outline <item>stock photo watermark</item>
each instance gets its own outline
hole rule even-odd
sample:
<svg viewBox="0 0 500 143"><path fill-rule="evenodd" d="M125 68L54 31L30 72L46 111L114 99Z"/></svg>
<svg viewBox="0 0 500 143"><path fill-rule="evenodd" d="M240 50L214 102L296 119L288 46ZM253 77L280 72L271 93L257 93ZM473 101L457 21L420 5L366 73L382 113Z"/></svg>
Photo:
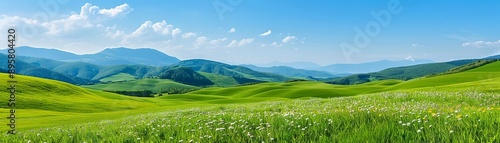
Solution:
<svg viewBox="0 0 500 143"><path fill-rule="evenodd" d="M359 27L354 27L355 35L351 44L344 42L340 43L339 46L347 62L351 62L351 56L356 53L357 54L361 52L361 50L369 46L373 37L377 36L381 33L382 29L390 25L392 20L392 16L401 13L403 9L400 0L390 0L387 4L386 9L375 11L372 10L370 13L374 20L370 21L365 24L363 29Z"/></svg>
<svg viewBox="0 0 500 143"><path fill-rule="evenodd" d="M8 132L6 133L11 134L16 134L16 116L15 112L16 100L16 87L17 81L15 78L15 72L16 74L15 65L15 49L16 33L15 29L10 28L12 29L8 29L7 42L8 40L8 56L7 54L8 60L8 70L9 80L7 80L8 86L7 90L8 90L10 97L9 95L8 105L10 109L8 118L6 119L9 119L9 124L6 125L10 127L10 128Z"/></svg>
<svg viewBox="0 0 500 143"><path fill-rule="evenodd" d="M233 11L235 7L239 6L243 1L244 0L214 0L212 3L215 10L220 20L220 21L224 21L225 17L224 16L226 12L231 12Z"/></svg>

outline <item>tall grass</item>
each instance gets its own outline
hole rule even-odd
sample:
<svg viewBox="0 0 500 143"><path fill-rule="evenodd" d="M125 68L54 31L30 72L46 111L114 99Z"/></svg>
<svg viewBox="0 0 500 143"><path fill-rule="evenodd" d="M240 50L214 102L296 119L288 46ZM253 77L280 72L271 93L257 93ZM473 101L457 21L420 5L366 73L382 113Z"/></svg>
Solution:
<svg viewBox="0 0 500 143"><path fill-rule="evenodd" d="M83 124L79 125L37 129L12 135L2 135L0 142L136 142L329 142L474 142L500 142L500 95L496 93L485 93L472 91L456 92L439 92L403 91L381 93L351 97L346 97L326 99L315 99L266 102L245 104L215 105L208 107L195 107L187 109L135 116L117 120Z"/></svg>

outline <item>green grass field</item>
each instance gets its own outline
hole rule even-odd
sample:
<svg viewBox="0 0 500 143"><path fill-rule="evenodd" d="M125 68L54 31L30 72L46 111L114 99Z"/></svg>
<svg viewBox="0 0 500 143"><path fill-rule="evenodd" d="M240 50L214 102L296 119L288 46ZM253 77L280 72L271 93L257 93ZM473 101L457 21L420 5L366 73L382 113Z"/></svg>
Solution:
<svg viewBox="0 0 500 143"><path fill-rule="evenodd" d="M18 76L18 135L6 135L0 138L0 142L185 142L361 142L500 142L500 85L500 62L496 62L464 72L427 78L414 79L409 81L385 80L356 85L334 85L317 82L309 82L265 83L227 88L216 87L206 88L185 94L164 96L155 98L141 98L124 96L75 86L57 81L23 76ZM138 83L113 87L113 89L132 89L140 85L153 89L161 82L155 79L131 81ZM7 92L0 92L0 114L8 115L6 107ZM7 80L7 74L0 74L0 79ZM0 126L1 130L7 131L7 126Z"/></svg>

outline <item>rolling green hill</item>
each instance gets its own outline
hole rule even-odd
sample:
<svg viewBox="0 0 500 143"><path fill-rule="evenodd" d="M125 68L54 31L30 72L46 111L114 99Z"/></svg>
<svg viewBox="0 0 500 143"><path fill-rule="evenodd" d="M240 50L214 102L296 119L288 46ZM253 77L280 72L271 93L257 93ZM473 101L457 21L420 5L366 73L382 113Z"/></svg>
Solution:
<svg viewBox="0 0 500 143"><path fill-rule="evenodd" d="M171 65L171 67L189 67L195 71L200 72L211 73L219 75L234 77L251 79L261 81L275 81L280 82L290 80L290 78L280 75L269 73L255 71L245 67L241 66L235 66L213 61L198 59L194 59L192 60L188 60L182 61L176 64Z"/></svg>
<svg viewBox="0 0 500 143"><path fill-rule="evenodd" d="M16 75L16 79L19 83L15 86L17 91L16 98L16 108L24 110L27 109L33 109L50 111L65 112L91 113L100 112L104 112L134 109L140 106L150 106L137 101L133 98L110 93L92 90L88 90L71 84L53 80L27 76ZM0 92L0 108L6 108L9 95L5 92ZM8 75L0 72L0 79L3 81L7 81ZM6 82L0 83L5 87L7 87Z"/></svg>
<svg viewBox="0 0 500 143"><path fill-rule="evenodd" d="M359 84L368 82L373 81L389 79L409 80L415 78L422 77L428 75L440 73L445 72L453 68L458 67L478 60L458 60L454 61L439 63L433 63L410 66L391 68L387 69L377 72L362 74L356 74L340 78L337 78L327 82L333 84L342 84L346 85L351 84Z"/></svg>
<svg viewBox="0 0 500 143"><path fill-rule="evenodd" d="M489 64L500 60L494 59L496 60L480 60L464 65L454 68L451 69L447 71L442 73L434 74L429 75L429 77L442 75L458 73L462 72L476 68L480 67L484 65Z"/></svg>
<svg viewBox="0 0 500 143"><path fill-rule="evenodd" d="M193 86L180 83L167 79L155 79L145 78L147 79L142 79L131 81L118 82L106 83L84 86L83 87L91 89L99 90L122 91L134 91L149 90L154 92L155 93L161 93L159 92L166 93L176 91L188 91L200 89L200 87Z"/></svg>
<svg viewBox="0 0 500 143"><path fill-rule="evenodd" d="M451 90L457 90L471 88L484 91L493 91L497 92L500 91L500 86L497 85L500 80L500 62L496 61L498 62L491 63L472 69L462 72L432 77L426 78L419 78L415 79L405 82L401 83L389 88L390 90L405 89L411 89L415 88L419 89L421 88L428 89Z"/></svg>
<svg viewBox="0 0 500 143"><path fill-rule="evenodd" d="M186 101L197 101L201 100L213 103L231 103L234 101L247 100L252 101L259 101L277 98L283 98L290 99L316 97L324 98L350 96L388 91L403 90L418 90L423 88L434 89L447 90L468 89L472 88L481 91L500 91L500 86L496 86L500 81L500 62L494 62L473 69L458 73L440 76L418 78L407 81L399 80L383 80L353 85L340 85L328 84L320 82L304 81L281 83L264 83L252 85L227 88L216 87L203 89L182 95L177 95L161 97L167 99L182 99ZM198 98L201 96L206 96L203 98Z"/></svg>
<svg viewBox="0 0 500 143"><path fill-rule="evenodd" d="M24 125L19 129L31 129L37 127L44 127L55 126L59 124L72 124L121 118L130 115L154 112L159 112L167 108L178 109L195 105L204 106L215 104L229 104L279 100L302 99L317 97L322 98L339 97L390 91L442 91L473 90L496 93L500 92L500 86L496 86L500 83L500 62L491 63L463 72L439 76L418 78L407 81L397 80L384 80L355 85L336 85L310 81L304 81L280 83L273 82L227 88L215 87L202 89L185 94L171 95L166 95L156 98L141 98L125 96L91 89L103 90L108 85L110 89L133 90L143 90L148 88L159 91L166 87L175 87L198 88L193 86L180 84L170 80L154 79L145 79L123 82L116 82L112 84L101 84L89 86L83 88L59 81L19 75L17 76L18 84L17 106L20 124ZM5 114L9 111L6 108L7 92L0 92L0 113ZM4 81L9 77L5 74L0 74L0 79ZM7 83L3 81L4 88ZM7 129L4 125L1 129Z"/></svg>
<svg viewBox="0 0 500 143"><path fill-rule="evenodd" d="M42 127L51 127L63 125L70 125L79 123L96 122L107 120L119 119L134 115L157 111L162 109L177 108L181 109L184 101L176 100L161 100L150 98L143 98L126 96L97 90L83 88L67 83L59 81L21 75L17 75L16 79L18 82L16 86L16 122L18 130L22 131ZM7 92L0 92L0 114L7 116L9 111L7 104L9 96ZM4 81L8 80L8 75L4 73L0 73L0 80ZM7 82L0 82L1 87L8 87ZM1 126L0 130L7 131L7 126Z"/></svg>

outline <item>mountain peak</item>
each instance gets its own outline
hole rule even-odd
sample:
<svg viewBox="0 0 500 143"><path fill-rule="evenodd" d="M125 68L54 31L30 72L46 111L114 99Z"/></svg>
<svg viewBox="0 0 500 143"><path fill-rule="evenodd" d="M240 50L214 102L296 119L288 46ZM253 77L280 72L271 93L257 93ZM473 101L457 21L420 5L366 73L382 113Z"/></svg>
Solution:
<svg viewBox="0 0 500 143"><path fill-rule="evenodd" d="M180 60L174 57L168 55L155 49L147 48L142 48L134 49L122 47L112 48L107 48L97 53L93 54L78 55L73 53L63 51L56 49L41 48L37 48L26 46L21 46L17 48L19 56L43 58L67 62L85 62L100 65L110 66L111 65L127 65L136 64L156 66L164 66L179 62Z"/></svg>

